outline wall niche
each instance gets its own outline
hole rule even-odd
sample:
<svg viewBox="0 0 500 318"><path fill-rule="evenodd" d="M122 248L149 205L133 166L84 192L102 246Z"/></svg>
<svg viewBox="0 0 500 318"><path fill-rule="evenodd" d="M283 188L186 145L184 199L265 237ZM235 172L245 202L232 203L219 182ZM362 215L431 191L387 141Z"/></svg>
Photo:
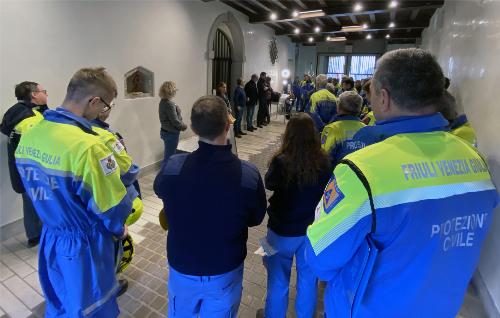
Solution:
<svg viewBox="0 0 500 318"><path fill-rule="evenodd" d="M131 99L149 97L154 97L154 73L151 71L141 66L138 66L125 74L125 98Z"/></svg>

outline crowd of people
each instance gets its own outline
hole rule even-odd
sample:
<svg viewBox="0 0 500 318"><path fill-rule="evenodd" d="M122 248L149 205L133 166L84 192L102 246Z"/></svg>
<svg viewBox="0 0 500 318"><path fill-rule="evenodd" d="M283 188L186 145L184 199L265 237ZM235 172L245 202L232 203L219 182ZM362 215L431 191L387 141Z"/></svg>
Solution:
<svg viewBox="0 0 500 318"><path fill-rule="evenodd" d="M165 144L164 163L154 182L154 190L165 206L160 215L167 220L168 317L237 317L243 286L243 266L247 253L248 228L261 224L268 212L267 234L261 241L267 273L266 307L256 313L257 317L286 317L292 264L295 258L297 275L296 317L315 317L319 281L325 282L324 303L325 317L456 317L476 264L499 198L485 161L477 149L474 132L447 87L442 70L430 53L420 49L404 49L388 52L379 59L373 78L358 83L347 77L339 84L323 75L316 76L314 85L310 76L293 93L298 112L290 117L278 151L272 157L264 179L254 165L235 156L227 139L232 124L235 135L243 135L241 123L246 112L247 130L253 131L253 112L258 101L257 128L269 122L268 100L271 90L266 74L254 75L248 83L239 80L231 105L227 96L225 82L217 85L217 95L202 96L194 102L190 115L190 127L199 138L199 148L191 153L175 154L180 132L188 128L174 99L177 88L174 82L165 82L160 89L161 137ZM118 317L117 297L126 290L126 281L117 279L122 255L128 237L128 226L141 216L140 190L137 183L138 168L128 154L122 136L105 123L117 95L117 84L104 68L84 68L73 74L63 104L53 111L46 106L48 93L39 83L23 82L16 86L17 103L4 116L0 129L8 138L9 165L14 189L23 195L25 220L30 247L39 243L39 276L46 302L46 317ZM268 205L265 189L273 192Z"/></svg>

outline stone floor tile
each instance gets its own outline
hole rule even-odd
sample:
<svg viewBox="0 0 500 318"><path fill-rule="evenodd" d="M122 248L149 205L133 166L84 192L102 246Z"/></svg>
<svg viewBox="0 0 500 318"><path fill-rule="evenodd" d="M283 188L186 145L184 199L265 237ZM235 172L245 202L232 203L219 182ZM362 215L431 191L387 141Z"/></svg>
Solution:
<svg viewBox="0 0 500 318"><path fill-rule="evenodd" d="M32 313L21 301L2 284L0 284L0 307L7 315L11 317L22 318L30 316Z"/></svg>
<svg viewBox="0 0 500 318"><path fill-rule="evenodd" d="M25 282L17 276L13 276L2 283L19 299L30 309L34 308L43 302L44 300L41 295L32 288Z"/></svg>

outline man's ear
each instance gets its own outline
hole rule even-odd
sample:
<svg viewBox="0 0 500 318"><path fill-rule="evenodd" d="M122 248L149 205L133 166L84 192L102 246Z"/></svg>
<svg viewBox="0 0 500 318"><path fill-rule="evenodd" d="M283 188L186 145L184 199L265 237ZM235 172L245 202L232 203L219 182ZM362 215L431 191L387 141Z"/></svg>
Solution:
<svg viewBox="0 0 500 318"><path fill-rule="evenodd" d="M385 89L383 87L380 91L380 111L384 113L389 112L391 109L392 105L389 92Z"/></svg>

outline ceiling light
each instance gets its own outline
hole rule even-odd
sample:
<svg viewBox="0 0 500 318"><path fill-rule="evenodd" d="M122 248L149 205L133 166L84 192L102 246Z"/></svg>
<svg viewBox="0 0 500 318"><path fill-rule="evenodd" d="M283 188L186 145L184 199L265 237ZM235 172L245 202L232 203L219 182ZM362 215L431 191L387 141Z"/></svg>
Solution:
<svg viewBox="0 0 500 318"><path fill-rule="evenodd" d="M276 20L277 18L277 14L275 13L271 13L270 18L272 20Z"/></svg>
<svg viewBox="0 0 500 318"><path fill-rule="evenodd" d="M344 32L355 32L362 31L364 29L363 26L358 25L355 25L351 26L345 26L341 28L341 31Z"/></svg>
<svg viewBox="0 0 500 318"><path fill-rule="evenodd" d="M315 27L314 31L317 33L320 32L320 27L316 26L318 27Z"/></svg>
<svg viewBox="0 0 500 318"><path fill-rule="evenodd" d="M346 37L327 37L327 41L336 42L346 41L347 40Z"/></svg>
<svg viewBox="0 0 500 318"><path fill-rule="evenodd" d="M389 28L394 28L395 27L395 23L393 22L392 21L389 25Z"/></svg>
<svg viewBox="0 0 500 318"><path fill-rule="evenodd" d="M370 34L369 33L366 37L366 39L372 39L372 35Z"/></svg>
<svg viewBox="0 0 500 318"><path fill-rule="evenodd" d="M398 6L398 2L396 1L391 1L389 5L389 8L393 9L394 8Z"/></svg>
<svg viewBox="0 0 500 318"><path fill-rule="evenodd" d="M297 17L299 14L299 12L298 11L294 10L292 14L293 17Z"/></svg>
<svg viewBox="0 0 500 318"><path fill-rule="evenodd" d="M299 28L295 28L294 32L295 34L299 34L300 33L300 29Z"/></svg>
<svg viewBox="0 0 500 318"><path fill-rule="evenodd" d="M308 40L309 42L313 42L314 38L313 40L313 37L309 37Z"/></svg>
<svg viewBox="0 0 500 318"><path fill-rule="evenodd" d="M312 10L310 11L303 11L298 13L300 14L296 17L302 19L320 17L325 16L325 12L322 10Z"/></svg>
<svg viewBox="0 0 500 318"><path fill-rule="evenodd" d="M362 25L363 30L364 29L367 29L368 27L368 25L366 23Z"/></svg>
<svg viewBox="0 0 500 318"><path fill-rule="evenodd" d="M361 4L360 3L356 3L354 6L354 11L361 11L363 8Z"/></svg>
<svg viewBox="0 0 500 318"><path fill-rule="evenodd" d="M387 39L391 38L390 37L390 35L388 34L384 37Z"/></svg>

